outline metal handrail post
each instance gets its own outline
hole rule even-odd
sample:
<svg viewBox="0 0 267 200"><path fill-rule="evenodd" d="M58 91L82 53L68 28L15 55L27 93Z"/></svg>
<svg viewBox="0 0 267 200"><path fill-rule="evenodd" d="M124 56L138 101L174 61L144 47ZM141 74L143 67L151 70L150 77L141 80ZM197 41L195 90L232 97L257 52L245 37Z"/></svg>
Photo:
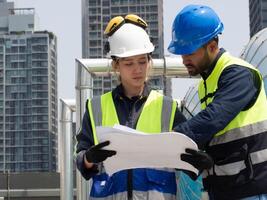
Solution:
<svg viewBox="0 0 267 200"><path fill-rule="evenodd" d="M91 88L92 83L92 79L90 78L91 74L87 71L86 67L78 60L76 60L76 73L75 77L76 77L75 83L76 97L76 127L78 130L81 126L81 122L85 109L86 100L90 97L92 97L92 86ZM79 171L77 171L76 175L77 195L77 200L84 200L89 199L89 196L91 181L86 181L81 175Z"/></svg>
<svg viewBox="0 0 267 200"><path fill-rule="evenodd" d="M60 199L63 200L73 200L73 139L72 141L73 133L72 125L73 121L73 112L75 112L75 101L73 100L66 100L60 99L60 106L61 110L60 121L60 155L61 153L60 160L60 194Z"/></svg>

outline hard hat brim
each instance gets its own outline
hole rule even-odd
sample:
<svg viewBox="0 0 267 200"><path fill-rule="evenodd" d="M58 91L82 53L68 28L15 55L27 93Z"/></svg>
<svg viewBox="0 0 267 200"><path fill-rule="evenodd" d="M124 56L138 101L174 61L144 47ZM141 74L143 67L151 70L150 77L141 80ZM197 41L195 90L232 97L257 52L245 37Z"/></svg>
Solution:
<svg viewBox="0 0 267 200"><path fill-rule="evenodd" d="M116 54L112 54L110 53L111 52L107 53L107 57L110 58L113 56L120 58L123 58L137 55L146 54L153 52L155 48L153 48L155 47L151 45L151 47L146 49L138 50L139 49L135 50L129 51L119 54L120 53Z"/></svg>
<svg viewBox="0 0 267 200"><path fill-rule="evenodd" d="M201 47L201 45L199 46L192 46L186 45L188 46L182 46L178 44L175 42L171 41L168 47L168 51L173 54L180 55L184 55L191 54L196 51L199 47Z"/></svg>

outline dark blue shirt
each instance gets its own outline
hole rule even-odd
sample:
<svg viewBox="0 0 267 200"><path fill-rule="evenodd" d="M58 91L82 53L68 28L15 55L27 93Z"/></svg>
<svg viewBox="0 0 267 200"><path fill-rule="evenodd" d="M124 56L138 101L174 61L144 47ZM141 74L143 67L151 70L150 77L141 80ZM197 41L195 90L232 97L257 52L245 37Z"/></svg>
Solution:
<svg viewBox="0 0 267 200"><path fill-rule="evenodd" d="M218 84L218 88L216 92L213 100L205 109L200 112L195 116L186 122L180 124L174 128L175 131L183 133L191 138L202 148L210 141L215 134L226 127L239 113L239 112L253 104L257 98L260 87L260 79L258 76L258 74L248 68L237 65L233 65L226 68L222 73L219 79ZM214 64L213 69L219 57L225 52L222 48ZM206 74L206 76L202 74L203 79L206 79L212 70Z"/></svg>
<svg viewBox="0 0 267 200"><path fill-rule="evenodd" d="M137 125L133 122L136 122L139 116L141 107L146 101L151 89L149 86L145 85L145 87L142 95L130 98L126 97L124 93L122 85L120 85L112 91L112 95L114 103L120 124L133 128ZM97 173L95 168L89 169L85 168L83 159L85 151L93 145L94 145L92 128L91 126L89 113L87 107L82 122L82 128L79 132L76 137L77 141L76 151L77 155L76 160L77 167L81 173L83 177L87 180ZM173 127L177 126L180 123L184 122L186 119L182 113L177 108L174 118L174 122Z"/></svg>

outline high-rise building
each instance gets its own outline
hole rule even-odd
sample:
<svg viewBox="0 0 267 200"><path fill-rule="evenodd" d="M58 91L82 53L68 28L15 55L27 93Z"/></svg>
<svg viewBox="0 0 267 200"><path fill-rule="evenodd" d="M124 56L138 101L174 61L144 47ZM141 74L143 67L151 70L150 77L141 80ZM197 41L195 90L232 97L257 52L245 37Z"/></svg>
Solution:
<svg viewBox="0 0 267 200"><path fill-rule="evenodd" d="M266 27L267 27L267 0L249 0L249 8L250 26L250 37L251 37L259 31Z"/></svg>
<svg viewBox="0 0 267 200"><path fill-rule="evenodd" d="M144 19L148 24L148 31L156 48L153 54L153 58L162 58L164 54L163 39L163 0L82 0L82 58L101 58L105 57L105 52L104 47L106 40L105 36L103 34L105 28L107 24L112 17L120 15L124 16L128 14L134 14L138 15Z"/></svg>
<svg viewBox="0 0 267 200"><path fill-rule="evenodd" d="M0 172L47 171L56 171L57 167L57 134L58 130L57 112L58 108L57 101L57 41L53 33L45 31L36 31L36 20L34 8L15 9L13 3L2 0L0 4Z"/></svg>

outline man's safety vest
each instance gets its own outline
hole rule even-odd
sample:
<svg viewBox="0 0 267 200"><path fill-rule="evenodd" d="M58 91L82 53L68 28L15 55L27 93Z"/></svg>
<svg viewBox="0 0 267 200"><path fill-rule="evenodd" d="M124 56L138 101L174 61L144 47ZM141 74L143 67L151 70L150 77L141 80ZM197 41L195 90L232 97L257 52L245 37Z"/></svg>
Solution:
<svg viewBox="0 0 267 200"><path fill-rule="evenodd" d="M218 82L223 70L234 65L248 68L256 73L261 79L261 88L255 103L244 109L222 130L215 135L210 142L206 150L212 156L215 161L215 164L213 168L207 172L207 177L203 178L204 186L214 194L217 199L223 198L230 194L229 200L236 195L237 198L248 195L259 194L263 192L267 192L267 104L265 91L263 85L262 78L258 70L248 63L240 59L230 56L227 52L222 54L212 72L206 80L201 80L198 91L202 109L204 109L212 102L218 86Z"/></svg>
<svg viewBox="0 0 267 200"><path fill-rule="evenodd" d="M132 188L133 199L144 200L160 199L165 200L176 200L176 182L174 169L146 169L142 168L140 169L133 169ZM137 130L151 134L156 134L158 133L172 130L173 121L176 108L176 103L171 99L162 95L152 90L143 106L141 113L136 124L136 130ZM128 194L127 191L128 184L127 183L127 170L120 171L114 174L110 177L101 169L99 174L93 177L93 183L90 195L90 199L127 199ZM88 108L90 116L94 139L94 143L98 145L98 139L95 127L98 126L112 126L119 123L119 121L114 104L111 91L101 96L92 98L94 99L88 101Z"/></svg>

